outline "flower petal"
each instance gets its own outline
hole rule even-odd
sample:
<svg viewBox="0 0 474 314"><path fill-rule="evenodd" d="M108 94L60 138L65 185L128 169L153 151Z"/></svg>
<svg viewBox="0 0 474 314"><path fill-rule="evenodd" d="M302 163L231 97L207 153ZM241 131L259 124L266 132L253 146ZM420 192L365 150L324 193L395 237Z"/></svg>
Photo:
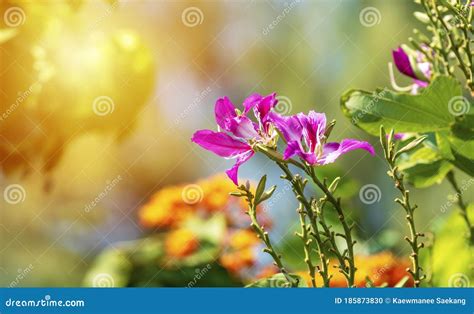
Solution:
<svg viewBox="0 0 474 314"><path fill-rule="evenodd" d="M230 119L231 119L237 116L237 114L235 110L236 108L235 107L229 99L228 97L222 97L217 100L215 106L215 118L217 123L222 129L226 130L227 126L226 122Z"/></svg>
<svg viewBox="0 0 474 314"><path fill-rule="evenodd" d="M350 151L357 149L363 149L367 151L372 155L375 155L374 148L368 142L351 139L345 139L340 143L328 143L324 145L322 157L317 160L317 164L326 164L334 162L338 157Z"/></svg>
<svg viewBox="0 0 474 314"><path fill-rule="evenodd" d="M241 154L252 150L251 146L243 142L233 138L227 134L222 132L216 132L209 130L201 130L196 132L193 136L191 140L195 143L199 145L203 148L212 152L219 156L229 158L233 158Z"/></svg>
<svg viewBox="0 0 474 314"><path fill-rule="evenodd" d="M299 142L295 141L291 141L289 142L288 142L287 146L284 152L283 159L287 160L297 154L302 151L301 150Z"/></svg>
<svg viewBox="0 0 474 314"><path fill-rule="evenodd" d="M263 97L259 94L255 93L245 99L243 103L244 109L244 113L246 113L256 105L262 98Z"/></svg>
<svg viewBox="0 0 474 314"><path fill-rule="evenodd" d="M303 128L303 136L310 151L314 151L317 144L320 144L326 128L326 117L324 113L318 113L314 111L310 111L307 116L300 112L297 116Z"/></svg>
<svg viewBox="0 0 474 314"><path fill-rule="evenodd" d="M268 113L269 113L272 108L276 105L277 101L276 97L276 93L273 93L269 95L264 97L258 102L254 108L254 114L255 116L262 124L266 122Z"/></svg>
<svg viewBox="0 0 474 314"><path fill-rule="evenodd" d="M409 57L402 47L400 47L396 50L392 51L392 57L393 55L394 62L398 70L402 73L412 78L417 79L412 67L411 64Z"/></svg>
<svg viewBox="0 0 474 314"><path fill-rule="evenodd" d="M277 129L283 134L283 136L288 143L294 141L298 142L301 140L302 132L302 127L299 120L298 120L297 116L293 116L285 117L278 114L274 112L270 112L268 116L270 121L272 121Z"/></svg>
<svg viewBox="0 0 474 314"><path fill-rule="evenodd" d="M248 118L244 116L238 116L228 121L228 131L232 133L236 136L245 139L251 139L258 138L259 136L258 132L257 132L255 124Z"/></svg>
<svg viewBox="0 0 474 314"><path fill-rule="evenodd" d="M226 173L230 179L234 182L235 185L238 185L238 170L240 166L241 165L251 158L254 154L255 153L251 150L249 151L244 153L238 156L237 155L237 160L233 167L226 171Z"/></svg>

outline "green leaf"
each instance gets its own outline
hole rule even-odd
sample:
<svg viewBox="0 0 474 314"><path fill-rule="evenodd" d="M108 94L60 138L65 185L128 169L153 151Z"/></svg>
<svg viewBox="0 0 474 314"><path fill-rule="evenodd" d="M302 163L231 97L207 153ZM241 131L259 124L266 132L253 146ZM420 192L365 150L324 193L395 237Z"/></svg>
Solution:
<svg viewBox="0 0 474 314"><path fill-rule="evenodd" d="M276 189L276 187L274 184L273 186L268 189L268 190L264 192L260 198L258 199L258 203L256 204L259 204L269 199L273 194Z"/></svg>
<svg viewBox="0 0 474 314"><path fill-rule="evenodd" d="M408 154L404 154L398 161L397 165L401 171L403 171L408 182L418 188L425 188L435 184L440 184L449 171L453 168L453 164L441 156L436 148L437 147L428 146L424 146Z"/></svg>
<svg viewBox="0 0 474 314"><path fill-rule="evenodd" d="M433 278L433 283L435 287L461 286L462 284L466 285L469 281L471 285L474 281L474 270L472 267L472 257L474 253L474 248L470 246L466 237L467 228L457 208L452 208L451 212L449 217L443 217L439 222L443 224L435 232L434 246L432 250L432 261L426 260L424 262L426 270L431 268L427 265L432 264ZM474 204L469 204L468 211L471 217L474 213Z"/></svg>
<svg viewBox="0 0 474 314"><path fill-rule="evenodd" d="M435 135L436 145L435 145L438 150L439 154L444 158L450 160L454 160L454 156L452 152L451 147L448 136L448 132L436 132Z"/></svg>
<svg viewBox="0 0 474 314"><path fill-rule="evenodd" d="M457 119L455 124L451 127L451 136L448 138L451 144L452 150L457 154L463 155L465 157L474 160L474 115L466 115Z"/></svg>
<svg viewBox="0 0 474 314"><path fill-rule="evenodd" d="M455 159L452 163L459 169L471 176L474 176L474 161L471 159L467 158L462 155L458 154L455 151L454 154Z"/></svg>
<svg viewBox="0 0 474 314"><path fill-rule="evenodd" d="M462 94L462 89L460 83L454 78L443 76L438 76L433 81L420 95L414 95L393 92L386 89L373 93L360 90L351 90L345 93L341 98L341 102L342 110L347 117L351 118L354 124L371 134L375 135L379 135L379 128L382 123L386 129L395 129L396 132L426 132L447 131L454 122L456 117L450 113L448 105L451 99Z"/></svg>
<svg viewBox="0 0 474 314"><path fill-rule="evenodd" d="M413 150L419 146L427 137L426 136L422 136L413 140L406 145L397 151L396 155L401 155L399 154L407 153Z"/></svg>
<svg viewBox="0 0 474 314"><path fill-rule="evenodd" d="M258 203L260 202L260 199L265 189L267 176L265 175L263 176L262 176L257 186L255 194L255 202Z"/></svg>
<svg viewBox="0 0 474 314"><path fill-rule="evenodd" d="M428 187L432 185L441 183L447 174L453 167L453 165L447 161L443 160L440 160L430 164L417 164L412 167L404 169L405 177L408 181L411 184L417 188L424 188Z"/></svg>
<svg viewBox="0 0 474 314"><path fill-rule="evenodd" d="M257 281L246 286L246 288L288 288L290 287L286 278L283 273L279 273L267 278L261 279ZM291 277L298 280L298 287L307 287L305 280L301 277L297 275L291 274L290 275Z"/></svg>

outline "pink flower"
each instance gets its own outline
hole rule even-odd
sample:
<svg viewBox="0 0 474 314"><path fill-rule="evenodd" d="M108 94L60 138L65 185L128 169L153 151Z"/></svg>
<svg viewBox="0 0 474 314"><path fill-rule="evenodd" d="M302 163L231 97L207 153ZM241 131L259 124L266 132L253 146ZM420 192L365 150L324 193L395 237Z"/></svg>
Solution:
<svg viewBox="0 0 474 314"><path fill-rule="evenodd" d="M304 160L311 165L322 165L334 162L340 156L350 151L357 149L363 149L374 155L374 149L369 143L352 139L343 139L340 143L334 142L326 143L325 133L326 129L326 116L322 113L317 113L311 110L308 115L301 113L288 117L282 116L274 112L270 113L270 120L274 123L276 128L281 132L287 143L283 158L288 159L296 155Z"/></svg>
<svg viewBox="0 0 474 314"><path fill-rule="evenodd" d="M422 52L418 51L411 54L407 53L406 50L401 47L397 48L399 49L393 51L392 53L395 65L399 71L409 77L413 78L414 82L414 87L413 91L415 94L419 87L427 87L432 75L431 70L431 63L427 62Z"/></svg>
<svg viewBox="0 0 474 314"><path fill-rule="evenodd" d="M268 115L271 109L275 106L277 102L275 93L264 97L258 94L253 94L246 99L243 104L243 112L238 111L228 97L219 98L215 105L215 118L220 130L217 132L209 130L199 130L192 136L192 141L219 156L230 159L236 159L234 166L225 172L233 182L238 186L238 171L239 167L253 156L254 152L251 145L257 142L267 143L273 136ZM247 117L247 113L252 109L257 120L257 124Z"/></svg>

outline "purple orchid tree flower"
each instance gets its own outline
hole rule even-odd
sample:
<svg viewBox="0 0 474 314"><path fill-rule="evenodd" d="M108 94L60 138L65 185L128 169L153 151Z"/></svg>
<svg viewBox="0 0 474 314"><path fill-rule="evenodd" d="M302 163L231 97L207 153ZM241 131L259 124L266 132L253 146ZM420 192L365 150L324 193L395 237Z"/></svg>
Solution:
<svg viewBox="0 0 474 314"><path fill-rule="evenodd" d="M275 133L268 116L271 110L277 104L276 94L274 93L267 96L262 96L258 94L254 94L248 97L243 103L243 111L238 110L227 97L219 98L215 105L215 117L219 130L218 132L210 130L199 130L193 135L192 140L195 143L219 156L229 159L237 160L233 167L227 170L225 174L238 186L238 170L240 166L251 158L255 153L252 147L253 144L258 143L268 144L274 139ZM247 115L252 108L254 113L257 123L253 122Z"/></svg>
<svg viewBox="0 0 474 314"><path fill-rule="evenodd" d="M332 163L340 156L350 151L357 149L363 149L374 155L374 148L367 142L350 139L343 139L340 143L334 142L326 143L325 133L326 131L326 117L324 113L317 113L311 110L308 115L301 113L288 117L282 116L274 112L270 112L270 119L274 122L275 126L282 134L287 143L287 146L283 156L285 160L297 155L311 165L323 165Z"/></svg>
<svg viewBox="0 0 474 314"><path fill-rule="evenodd" d="M398 49L394 50L392 54L395 65L400 72L409 77L412 78L414 83L411 89L412 93L415 94L418 92L419 88L423 88L427 87L431 79L432 75L431 67L431 63L427 61L425 57L422 52L418 51L414 53L415 57L411 57L409 53L402 47L398 47ZM393 84L395 86L397 85Z"/></svg>

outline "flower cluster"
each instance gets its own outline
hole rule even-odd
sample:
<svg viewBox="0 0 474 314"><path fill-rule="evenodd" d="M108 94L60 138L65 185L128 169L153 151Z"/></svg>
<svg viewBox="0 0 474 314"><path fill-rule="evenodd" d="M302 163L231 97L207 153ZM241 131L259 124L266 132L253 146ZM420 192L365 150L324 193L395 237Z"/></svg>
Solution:
<svg viewBox="0 0 474 314"><path fill-rule="evenodd" d="M287 160L297 156L309 165L322 165L334 162L339 156L356 149L363 149L374 155L373 147L369 143L352 139L344 139L341 143L327 141L331 128L328 128L325 114L311 111L307 114L301 113L290 116L284 116L272 111L278 101L275 93L265 96L254 94L250 96L243 102L243 109L236 108L227 97L219 98L215 105L215 118L220 131L204 130L199 130L192 137L193 142L221 157L232 159L236 159L236 164L225 172L233 182L238 185L238 168L253 156L258 147L268 147L275 149L279 131L282 135L287 145L282 159ZM252 121L247 115L252 109L256 120Z"/></svg>
<svg viewBox="0 0 474 314"><path fill-rule="evenodd" d="M192 137L193 142L221 157L236 160L235 165L225 172L238 189L233 195L246 200L248 206L246 211L251 221L250 225L264 246L263 252L267 253L273 260L275 266L284 277L290 287L298 286L298 280L290 275L268 233L257 212L258 205L271 197L277 186L266 188L266 174L261 178L254 193L249 184L239 184L238 169L258 151L276 163L284 173L282 179L289 181L294 195L300 204L299 209L300 221L303 232L300 236L303 240L306 257L305 261L308 267L312 285L316 286L315 278L316 268L311 260L310 253L311 249L308 234L312 235L317 244L320 263L318 272L323 279L323 285L328 287L330 279L327 267L329 265L328 252L334 252L338 258L340 272L344 274L349 287L355 286L354 243L351 233L352 228L347 222L340 203L332 193L336 189L338 178L329 186L326 181L321 182L315 174L315 167L332 163L342 155L352 150L361 149L374 155L374 149L369 143L353 139L344 139L340 142L327 141L336 122L327 123L325 114L311 111L307 114L302 113L286 116L273 111L278 102L276 93L265 96L254 94L245 99L241 108L237 108L227 97L219 98L215 105L215 119L219 130L199 130ZM290 164L302 170L326 196L321 202L330 202L337 212L339 221L344 231L346 249L341 249L331 233L326 231L332 227L326 224L322 215L315 212L323 210L317 207L322 205L314 197L308 198L304 192L307 179L303 179L300 174L296 175L288 168ZM246 265L252 258L252 251L240 248L223 260L229 265ZM280 137L286 145L281 153L277 144ZM319 223L327 230L323 233L317 228ZM253 110L254 121L248 116Z"/></svg>
<svg viewBox="0 0 474 314"><path fill-rule="evenodd" d="M235 188L234 184L221 174L207 179L200 180L190 186L199 187L197 201L190 202L183 193L189 185L184 184L165 187L153 195L148 202L139 211L140 223L148 228L152 228L164 234L164 247L167 257L175 259L183 259L197 252L200 246L200 238L188 227L188 223L196 218L209 218L214 215L224 215L226 223L223 239L218 239L220 247L219 263L231 273L240 278L251 271L257 271L266 265L259 265L258 269L253 269L257 264L257 255L261 247L255 234L249 230L250 219L245 214L246 204L243 200L229 195ZM261 220L267 228L271 228L271 220L258 208Z"/></svg>

